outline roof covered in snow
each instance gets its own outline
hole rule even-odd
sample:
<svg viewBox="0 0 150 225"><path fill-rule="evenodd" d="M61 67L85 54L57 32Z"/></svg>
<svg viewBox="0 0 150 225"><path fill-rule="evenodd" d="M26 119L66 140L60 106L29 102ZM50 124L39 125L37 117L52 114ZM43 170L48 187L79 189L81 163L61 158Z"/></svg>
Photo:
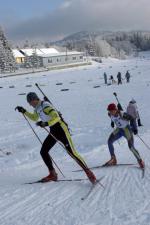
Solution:
<svg viewBox="0 0 150 225"><path fill-rule="evenodd" d="M45 58L48 57L56 57L63 56L76 55L80 55L84 53L82 52L73 51L71 52L61 52L50 54L44 54L46 55L42 54L38 56L40 56Z"/></svg>
<svg viewBox="0 0 150 225"><path fill-rule="evenodd" d="M40 48L39 51L40 49L41 53L46 54L50 54L59 53L59 51L58 51L54 48Z"/></svg>
<svg viewBox="0 0 150 225"><path fill-rule="evenodd" d="M20 58L23 57L21 58L25 57L19 50L15 49L12 50L12 51L15 58L20 57Z"/></svg>
<svg viewBox="0 0 150 225"><path fill-rule="evenodd" d="M73 52L66 51L68 52L60 52L54 48L37 48L33 49L32 48L28 49L20 49L20 51L16 49L13 49L14 58L15 57L20 57L31 56L35 51L37 55L43 57L51 57L69 55L78 55L83 54L83 52L71 51Z"/></svg>
<svg viewBox="0 0 150 225"><path fill-rule="evenodd" d="M36 49L32 48L34 49L30 48L31 49L21 49L22 53L23 51L27 56L31 56L35 51L37 55L42 55L51 54L55 54L59 53L56 49L52 48L34 48Z"/></svg>

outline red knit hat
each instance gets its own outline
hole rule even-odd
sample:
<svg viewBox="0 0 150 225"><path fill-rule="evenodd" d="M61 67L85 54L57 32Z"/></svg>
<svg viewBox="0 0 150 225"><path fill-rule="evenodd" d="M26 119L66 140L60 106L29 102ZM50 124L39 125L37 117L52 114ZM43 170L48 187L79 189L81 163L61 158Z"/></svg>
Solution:
<svg viewBox="0 0 150 225"><path fill-rule="evenodd" d="M108 105L107 109L108 111L117 110L117 106L113 103L112 103Z"/></svg>

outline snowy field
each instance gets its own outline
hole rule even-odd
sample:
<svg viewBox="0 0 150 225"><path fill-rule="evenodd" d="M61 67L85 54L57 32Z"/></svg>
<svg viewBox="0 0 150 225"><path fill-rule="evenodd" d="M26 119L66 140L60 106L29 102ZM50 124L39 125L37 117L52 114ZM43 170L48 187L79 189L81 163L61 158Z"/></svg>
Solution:
<svg viewBox="0 0 150 225"><path fill-rule="evenodd" d="M23 106L30 111L33 109L26 103L26 94L31 91L36 91L41 98L42 96L35 86L37 82L53 103L62 113L65 119L68 123L72 131L72 137L77 149L84 158L89 166L100 165L106 162L110 158L107 146L107 138L112 130L106 109L109 103L116 102L112 92L116 92L120 101L125 109L128 103L132 98L136 99L141 117L141 121L145 125L139 129L139 136L150 146L150 54L147 53L142 57L127 60L105 59L102 64L95 63L90 66L58 71L46 72L18 77L6 78L0 79L0 95L1 99L0 122L1 126L0 131L0 225L150 225L150 150L146 148L139 138L135 135L135 144L145 162L146 166L145 176L142 180L141 170L134 166L129 166L95 169L93 171L98 178L103 177L101 181L106 188L102 188L98 184L93 191L85 201L80 200L91 187L90 181L72 182L65 182L38 184L29 185L24 183L33 181L47 175L48 171L40 156L40 144L29 127L23 116L14 110L17 105ZM85 174L82 172L71 172L80 167L67 155L64 149L57 144L51 151L51 155L59 166L67 178L85 178ZM115 144L117 158L119 163L137 163L131 152L129 151L125 140L121 138L120 142ZM108 86L104 85L103 74L105 72L109 75L116 77L118 70L124 75L128 69L131 74L131 83L127 84L124 79L123 84L119 86L116 84ZM46 132L32 124L42 141L47 136ZM59 172L59 179L63 178Z"/></svg>

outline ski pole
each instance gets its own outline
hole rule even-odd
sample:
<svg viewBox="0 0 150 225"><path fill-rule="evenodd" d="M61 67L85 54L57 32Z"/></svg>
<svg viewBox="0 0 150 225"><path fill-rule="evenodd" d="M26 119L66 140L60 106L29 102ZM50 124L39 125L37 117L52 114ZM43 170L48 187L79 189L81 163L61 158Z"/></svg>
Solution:
<svg viewBox="0 0 150 225"><path fill-rule="evenodd" d="M33 128L28 120L24 114L23 115L24 117L30 127L37 138L41 144L42 145L43 144L39 137L38 136ZM51 156L50 157L52 161L60 172L63 176L64 178L65 176L60 169L56 163Z"/></svg>
<svg viewBox="0 0 150 225"><path fill-rule="evenodd" d="M41 144L42 146L43 143L42 142L33 128L28 120L24 114L22 114L30 127L37 138Z"/></svg>
<svg viewBox="0 0 150 225"><path fill-rule="evenodd" d="M148 149L150 150L150 146L149 148L148 144L146 144L144 140L137 134L137 135L139 138Z"/></svg>
<svg viewBox="0 0 150 225"><path fill-rule="evenodd" d="M65 146L55 137L52 133L48 131L48 129L44 127L44 128L48 134L52 136L55 140L57 142L66 150Z"/></svg>

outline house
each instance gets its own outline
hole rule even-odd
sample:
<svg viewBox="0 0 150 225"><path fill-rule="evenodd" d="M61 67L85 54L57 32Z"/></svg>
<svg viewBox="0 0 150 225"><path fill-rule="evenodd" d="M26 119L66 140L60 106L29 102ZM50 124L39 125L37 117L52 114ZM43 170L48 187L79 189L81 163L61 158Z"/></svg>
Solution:
<svg viewBox="0 0 150 225"><path fill-rule="evenodd" d="M84 61L84 53L82 52L73 51L71 52L68 51L62 52L57 51L55 48L33 48L35 49L29 48L31 49L20 49L19 51L21 56L25 57L23 58L24 66L27 67L43 67L48 68L57 66L64 66L70 64L72 65L73 64L83 63ZM17 56L16 61L18 64L21 60L19 61ZM18 50L13 50L13 52L18 52ZM16 56L15 54L14 56Z"/></svg>
<svg viewBox="0 0 150 225"><path fill-rule="evenodd" d="M49 67L62 65L71 64L80 63L84 61L83 57L83 53L82 52L78 52L74 51L75 52L63 52L55 53L51 54L41 55L43 63L44 68L45 67Z"/></svg>
<svg viewBox="0 0 150 225"><path fill-rule="evenodd" d="M13 51L12 49L13 55L17 64L23 64L25 60L25 56L18 50L17 49L13 49Z"/></svg>

